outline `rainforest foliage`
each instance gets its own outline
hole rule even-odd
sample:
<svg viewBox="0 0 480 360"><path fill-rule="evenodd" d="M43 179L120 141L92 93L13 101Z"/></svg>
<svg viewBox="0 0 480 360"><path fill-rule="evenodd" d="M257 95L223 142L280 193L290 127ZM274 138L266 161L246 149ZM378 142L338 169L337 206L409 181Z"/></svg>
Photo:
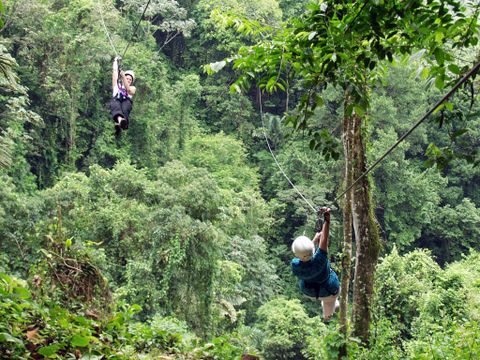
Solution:
<svg viewBox="0 0 480 360"><path fill-rule="evenodd" d="M341 271L343 231L342 202L334 201L345 188L342 125L345 116L361 116L367 166L380 157L480 59L479 30L480 7L475 0L374 2L335 1L246 0L150 1L128 0L16 0L0 2L0 293L0 359L337 359L343 356L354 359L472 359L480 357L480 105L478 76L470 79L369 174L372 211L379 234L379 261L374 263L373 294L368 300L371 317L368 342L352 333L342 334L338 320L323 324L320 304L301 297L290 269L291 241L299 234L313 235L316 215L299 194L317 206L333 206L329 253L335 270ZM116 136L107 105L111 96L112 59L126 50L122 63L136 73L134 102L129 129ZM385 14L395 11L404 15L398 24ZM355 272L355 238L351 265L345 270ZM286 181L285 174L294 182L298 192ZM439 19L430 23L429 10Z"/></svg>

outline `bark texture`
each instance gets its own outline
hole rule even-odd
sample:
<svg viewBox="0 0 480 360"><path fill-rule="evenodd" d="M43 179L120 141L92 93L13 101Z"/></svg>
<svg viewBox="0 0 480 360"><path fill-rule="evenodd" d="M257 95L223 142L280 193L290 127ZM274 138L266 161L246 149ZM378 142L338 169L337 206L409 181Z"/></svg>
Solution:
<svg viewBox="0 0 480 360"><path fill-rule="evenodd" d="M346 344L348 333L348 297L350 280L351 268L352 240L352 213L351 208L352 194L351 189L345 193L343 201L343 235L344 233L342 260L340 299L340 331L344 338L344 342L339 349L339 359L346 358L347 354ZM353 162L352 155L353 136L352 121L350 117L345 116L343 122L343 135L342 139L345 159L344 168L344 188L348 189L351 185L353 181L352 166Z"/></svg>
<svg viewBox="0 0 480 360"><path fill-rule="evenodd" d="M378 229L374 220L372 201L370 195L368 178L366 176L357 183L352 190L352 208L353 224L356 241L356 254L355 279L353 293L353 308L352 313L353 335L359 338L366 344L368 344L369 336L369 328L372 316L371 311L373 292L375 268L377 263L379 251L379 240ZM352 165L353 179L357 179L366 171L366 159L365 146L362 131L362 119L357 115L352 115L353 134L352 155L353 164Z"/></svg>

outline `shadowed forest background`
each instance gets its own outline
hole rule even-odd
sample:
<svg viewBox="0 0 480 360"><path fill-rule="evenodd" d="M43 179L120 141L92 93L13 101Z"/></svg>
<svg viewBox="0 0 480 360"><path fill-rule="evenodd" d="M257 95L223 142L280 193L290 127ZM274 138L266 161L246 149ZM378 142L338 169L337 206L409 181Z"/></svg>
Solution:
<svg viewBox="0 0 480 360"><path fill-rule="evenodd" d="M136 30L147 0L12 0L0 2L0 295L0 359L250 359L472 359L480 357L480 109L478 76L474 77L394 150L368 177L372 210L379 236L379 259L373 275L374 290L369 299L368 339L339 331L338 319L326 325L321 320L321 304L302 297L290 268L292 239L301 234L313 237L316 215L290 185L268 151L265 134L283 170L312 204L333 206L329 253L334 269L341 273L344 234L342 204L334 200L345 189L342 126L346 113L361 116L367 166L373 163L443 96L459 78L480 61L477 1L427 1L439 18L458 19L448 13L460 8L465 14L466 43L461 46L441 28L425 36L440 49L431 54L428 48L386 50L379 61L364 62L376 74L368 80L368 103L360 100L347 110L342 83L331 80L315 86L315 101L304 97L311 79L299 70L316 64L291 69L302 75L283 83L280 74L258 86L244 78L274 71L282 61L265 57L261 67L245 54L259 54L255 44L278 44L278 29L307 27L310 14L335 8L352 10L348 31L354 35L363 20L374 28L377 20L353 1L321 2L282 0L242 0L152 0ZM112 60L128 46L123 68L135 70L137 87L129 129L116 137L107 104L111 96ZM346 268L354 282L355 237L352 258ZM320 30L295 35L312 42ZM372 11L381 7L384 1L370 1ZM417 1L404 1L405 14ZM307 47L299 53L310 56Z"/></svg>

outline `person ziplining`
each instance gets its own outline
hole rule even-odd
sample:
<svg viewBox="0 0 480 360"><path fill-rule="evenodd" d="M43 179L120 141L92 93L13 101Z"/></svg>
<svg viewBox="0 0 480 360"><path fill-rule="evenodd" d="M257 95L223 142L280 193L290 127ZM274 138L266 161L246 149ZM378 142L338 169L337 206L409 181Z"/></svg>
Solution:
<svg viewBox="0 0 480 360"><path fill-rule="evenodd" d="M110 110L112 119L115 124L116 135L120 134L122 130L128 129L129 125L129 116L132 109L133 103L132 99L137 89L132 85L135 80L135 75L132 69L124 72L121 68L120 62L127 52L131 43L131 40L127 43L122 56L119 56L103 18L103 13L100 6L99 11L100 17L106 36L112 49L116 55L113 62L112 71L112 98L109 103ZM145 6L141 16L134 29L132 38L134 37L151 1L149 0Z"/></svg>
<svg viewBox="0 0 480 360"><path fill-rule="evenodd" d="M319 217L324 216L324 221L322 226L316 227L316 233L312 241L307 236L300 236L295 239L292 244L292 250L296 257L291 262L291 268L294 275L299 279L298 284L301 291L305 296L313 300L321 301L324 321L328 322L339 307L338 295L339 296L340 283L337 275L331 267L328 257L329 231L330 225L330 208L323 207L318 210Z"/></svg>
<svg viewBox="0 0 480 360"><path fill-rule="evenodd" d="M115 124L116 133L119 134L123 130L129 129L129 115L132 109L133 103L132 99L137 89L132 85L135 79L134 72L131 70L123 71L120 66L120 57L116 56L114 59L112 69L112 98L109 104L112 118Z"/></svg>
<svg viewBox="0 0 480 360"><path fill-rule="evenodd" d="M280 171L292 187L309 207L320 217L323 213L325 221L321 227L316 227L316 233L313 241L305 236L299 236L292 242L292 250L296 257L291 262L292 273L299 279L299 286L302 293L308 297L322 302L324 320L328 322L339 305L338 297L339 297L340 282L337 275L330 265L328 258L328 243L330 219L330 208L324 207L318 210L299 190L284 171L272 150L265 129L267 128L264 120L261 91L259 87L259 103L265 141L272 157ZM380 163L407 137L432 114L437 110L463 85L480 70L480 62L477 62L432 108L405 133L378 159L342 192L333 201L337 201L354 188L357 183L368 174Z"/></svg>

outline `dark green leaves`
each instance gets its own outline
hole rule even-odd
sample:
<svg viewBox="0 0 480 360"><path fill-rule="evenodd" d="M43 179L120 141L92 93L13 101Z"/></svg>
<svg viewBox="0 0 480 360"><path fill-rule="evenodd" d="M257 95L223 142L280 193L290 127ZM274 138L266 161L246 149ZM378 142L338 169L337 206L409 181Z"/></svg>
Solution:
<svg viewBox="0 0 480 360"><path fill-rule="evenodd" d="M452 149L446 147L442 148L437 147L434 143L430 143L427 148L425 154L428 158L424 163L425 166L430 167L435 165L441 170L445 168L454 157L454 153L453 153Z"/></svg>
<svg viewBox="0 0 480 360"><path fill-rule="evenodd" d="M451 139L454 140L463 135L467 133L468 131L469 133L469 129L461 129L459 130L458 130L454 132L450 135Z"/></svg>
<svg viewBox="0 0 480 360"><path fill-rule="evenodd" d="M462 72L461 71L459 67L455 64L451 64L447 66L449 67L448 68L453 74L458 75Z"/></svg>
<svg viewBox="0 0 480 360"><path fill-rule="evenodd" d="M23 341L5 332L1 332L0 335L0 343L11 343L22 346L23 348Z"/></svg>
<svg viewBox="0 0 480 360"><path fill-rule="evenodd" d="M310 149L320 151L327 161L331 159L338 160L340 155L339 148L339 143L337 139L325 129L322 129L321 131L313 133L313 137L310 141L309 145Z"/></svg>
<svg viewBox="0 0 480 360"><path fill-rule="evenodd" d="M436 60L439 65L443 65L445 60L445 52L444 50L440 48L436 48L434 51L434 55Z"/></svg>

